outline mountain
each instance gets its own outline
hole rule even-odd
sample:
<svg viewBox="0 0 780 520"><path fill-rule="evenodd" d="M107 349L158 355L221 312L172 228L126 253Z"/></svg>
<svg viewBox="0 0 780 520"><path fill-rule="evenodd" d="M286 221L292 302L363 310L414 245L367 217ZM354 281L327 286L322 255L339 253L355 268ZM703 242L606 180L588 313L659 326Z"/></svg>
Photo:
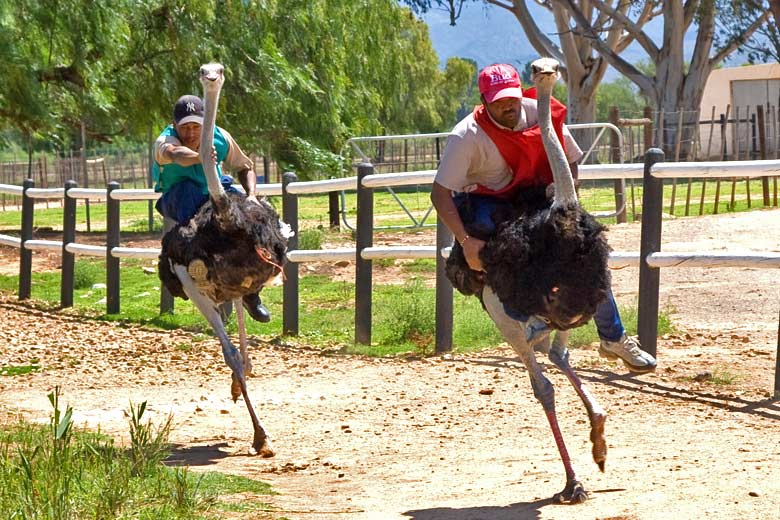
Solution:
<svg viewBox="0 0 780 520"><path fill-rule="evenodd" d="M518 21L513 15L504 9L486 4L467 2L464 6L455 26L450 26L449 13L441 9L433 8L421 17L429 26L430 37L434 48L439 56L443 68L448 58L454 56L476 60L478 69L494 63L508 63L520 69L528 62L535 60L539 55L531 46L521 29ZM542 19L550 20L542 26L549 32L555 32L554 24L548 12L543 8L533 5L530 9Z"/></svg>
<svg viewBox="0 0 780 520"><path fill-rule="evenodd" d="M455 26L450 26L448 11L434 7L421 17L428 24L430 37L434 48L439 56L443 68L448 58L455 56L476 60L478 68L494 63L509 63L520 70L525 64L538 58L539 54L529 43L517 19L508 10L489 4L469 1L464 4L461 14ZM529 10L541 28L552 40L557 42L557 30L550 12L534 3L529 3ZM638 44L634 43L621 54L628 62L648 61L647 55ZM660 42L663 30L662 20L657 19L644 28L652 40ZM690 59L695 41L696 33L693 29L685 35L685 50L686 58ZM607 72L605 79L610 82L620 75L611 67Z"/></svg>

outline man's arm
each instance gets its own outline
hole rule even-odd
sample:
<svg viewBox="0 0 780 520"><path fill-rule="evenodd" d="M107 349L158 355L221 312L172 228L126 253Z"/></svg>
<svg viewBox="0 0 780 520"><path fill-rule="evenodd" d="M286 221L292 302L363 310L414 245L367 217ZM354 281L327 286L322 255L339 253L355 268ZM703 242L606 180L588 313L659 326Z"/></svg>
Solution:
<svg viewBox="0 0 780 520"><path fill-rule="evenodd" d="M458 212L452 197L452 191L434 181L431 194L431 200L437 211L439 217L453 234L455 238L461 245L463 249L465 257L470 268L477 271L482 271L483 267L479 257L479 252L485 244L485 242L469 235L466 231Z"/></svg>
<svg viewBox="0 0 780 520"><path fill-rule="evenodd" d="M189 166L201 163L199 153L183 145L175 145L170 143L162 146L160 153L161 157L166 160L183 166Z"/></svg>
<svg viewBox="0 0 780 520"><path fill-rule="evenodd" d="M256 175L252 168L246 168L237 172L238 179L244 189L246 193L247 197L253 199L254 202L258 202L256 196Z"/></svg>

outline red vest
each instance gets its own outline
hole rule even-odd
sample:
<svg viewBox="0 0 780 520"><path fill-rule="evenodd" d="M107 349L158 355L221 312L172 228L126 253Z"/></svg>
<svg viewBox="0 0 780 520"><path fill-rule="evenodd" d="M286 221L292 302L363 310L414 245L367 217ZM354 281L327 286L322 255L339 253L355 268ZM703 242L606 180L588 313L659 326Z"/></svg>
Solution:
<svg viewBox="0 0 780 520"><path fill-rule="evenodd" d="M517 189L536 185L547 185L553 182L551 168L541 138L541 130L538 125L519 131L510 130L497 126L491 119L483 105L478 105L473 112L475 121L487 134L496 146L513 173L513 178L506 186L498 190L492 190L480 184L472 193L485 194L507 199L512 197ZM553 126L560 142L564 143L562 131L566 116L566 106L551 97L551 115ZM523 91L524 96L536 100L536 88L531 88Z"/></svg>

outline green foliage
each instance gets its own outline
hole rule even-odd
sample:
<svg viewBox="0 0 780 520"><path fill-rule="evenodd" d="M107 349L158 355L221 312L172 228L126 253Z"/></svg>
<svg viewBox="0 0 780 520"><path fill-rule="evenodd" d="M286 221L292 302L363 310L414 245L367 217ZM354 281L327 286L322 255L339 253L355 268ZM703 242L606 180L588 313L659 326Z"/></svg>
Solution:
<svg viewBox="0 0 780 520"><path fill-rule="evenodd" d="M424 353L432 353L433 339L435 331L435 313L431 311L435 308L431 290L425 290L423 281L415 278L405 284L402 291L392 291L392 297L382 297L381 311L384 317L392 322L394 326L388 329L384 337L380 342L387 343L413 343L418 350Z"/></svg>
<svg viewBox="0 0 780 520"><path fill-rule="evenodd" d="M638 117L642 115L644 107L647 105L647 101L638 92L638 90L631 81L623 77L620 77L611 82L606 83L602 82L597 89L596 94L596 121L601 122L607 122L609 119L609 109L614 106L618 108L622 117Z"/></svg>
<svg viewBox="0 0 780 520"><path fill-rule="evenodd" d="M144 401L136 407L130 402L130 438L131 442L129 451L133 475L142 475L147 473L166 456L169 451L168 439L172 426L173 416L169 415L166 421L161 425L156 427L149 421L143 423L142 418L148 404Z"/></svg>
<svg viewBox="0 0 780 520"><path fill-rule="evenodd" d="M40 366L36 363L28 365L10 366L12 365L0 367L0 376L8 376L10 377L23 375L28 374L32 372L40 370Z"/></svg>
<svg viewBox="0 0 780 520"><path fill-rule="evenodd" d="M90 288L101 280L105 280L104 270L102 269L100 265L94 262L85 260L77 260L74 265L74 289L86 289Z"/></svg>
<svg viewBox="0 0 780 520"><path fill-rule="evenodd" d="M321 249L323 240L325 233L324 229L317 227L319 228L312 228L299 231L299 244L298 242L299 249L306 250L317 250Z"/></svg>
<svg viewBox="0 0 780 520"><path fill-rule="evenodd" d="M170 121L172 103L180 94L201 92L196 73L202 62L221 61L226 67L227 78L217 123L231 131L247 152L269 153L285 168L293 168L303 180L341 174L342 159L338 154L349 136L425 132L449 126L451 115L470 81L462 63L455 63L442 75L425 24L393 0L281 0L265 2L208 2L204 0L31 1L23 0L0 5L0 56L5 66L0 81L0 133L20 140L23 147L73 147L79 144L81 123L85 123L88 140L146 140Z"/></svg>
<svg viewBox="0 0 780 520"><path fill-rule="evenodd" d="M118 447L112 439L99 434L74 429L71 408L61 409L59 387L48 396L54 410L48 426L23 423L0 427L0 507L4 518L38 518L62 520L124 518L154 518L161 520L212 518L210 512L216 509L227 511L234 509L232 495L251 493L257 495L273 493L267 484L236 476L208 472L198 474L183 467L167 468L161 464L169 454L168 434L170 430L170 418L159 429L141 422L145 403L136 408L131 406L131 447L126 450ZM246 511L268 510L267 504L254 500Z"/></svg>

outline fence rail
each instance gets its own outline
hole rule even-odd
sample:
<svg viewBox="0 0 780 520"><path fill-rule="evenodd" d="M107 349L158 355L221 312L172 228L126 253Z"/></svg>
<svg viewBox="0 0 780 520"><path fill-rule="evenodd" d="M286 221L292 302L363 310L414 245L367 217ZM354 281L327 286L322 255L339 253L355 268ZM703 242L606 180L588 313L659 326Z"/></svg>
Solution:
<svg viewBox="0 0 780 520"><path fill-rule="evenodd" d="M372 260L388 258L435 258L437 263L436 292L436 352L444 352L452 349L452 287L444 275L444 263L452 237L442 222L438 222L436 244L432 246L373 247L373 196L375 188L432 182L432 172L405 172L398 174L377 174L372 164L360 164L357 177L324 181L298 182L293 173L284 174L282 185L264 185L263 192L283 197L283 217L298 233L297 197L301 194L327 193L337 189L356 189L358 193L356 247L330 250L298 250L297 234L290 240L283 303L283 334L298 334L298 264L303 262L350 260L356 261L355 316L355 342L366 344L371 342L371 319ZM30 297L31 251L43 249L62 250L63 257L61 302L63 307L72 305L73 289L73 255L87 255L107 258L107 313L119 313L119 258L157 258L160 249L126 248L119 244L119 205L121 200L154 200L160 195L150 190L121 190L116 182L109 183L106 189L82 189L70 180L64 188L36 189L32 180L27 180L23 187L23 213L20 239L0 234L0 243L20 248L20 276L19 299ZM714 178L725 176L765 177L777 174L780 169L780 160L719 163L663 163L660 150L650 150L644 165L590 165L582 167L581 174L585 178L606 180L643 178L644 186L641 250L637 253L612 252L609 261L611 267L640 266L639 332L642 346L654 355L656 350L658 315L659 268L725 267L780 268L780 252L760 252L726 254L719 252L692 252L664 253L660 252L662 191L662 179L679 177ZM79 244L75 242L75 202L78 197L109 204L106 246ZM62 241L33 240L34 199L55 196L65 199ZM775 396L780 398L780 369L775 373ZM18 186L0 185L0 193L17 192Z"/></svg>

